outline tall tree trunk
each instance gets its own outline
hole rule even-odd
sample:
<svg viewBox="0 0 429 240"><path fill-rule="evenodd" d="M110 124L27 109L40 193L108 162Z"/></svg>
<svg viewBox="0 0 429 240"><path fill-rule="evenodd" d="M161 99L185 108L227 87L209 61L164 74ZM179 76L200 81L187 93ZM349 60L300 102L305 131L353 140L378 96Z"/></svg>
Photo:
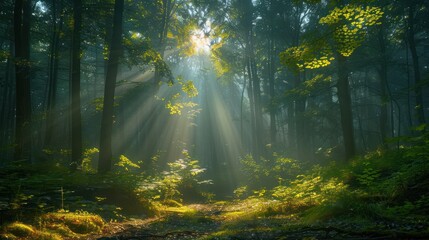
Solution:
<svg viewBox="0 0 429 240"><path fill-rule="evenodd" d="M382 146L387 147L386 143L388 128L388 118L387 105L390 98L388 94L387 70L387 58L386 43L383 28L381 25L378 34L380 57L379 79L380 81L380 100L381 104L380 119L379 118L380 126L380 131Z"/></svg>
<svg viewBox="0 0 429 240"><path fill-rule="evenodd" d="M12 94L12 84L13 84L11 75L13 70L12 59L13 54L14 56L14 48L13 41L9 40L9 55L6 60L6 63L4 75L4 82L2 86L1 104L0 123L0 146L3 147L10 144L8 141L10 129L8 129L8 121L11 121L8 118L8 113L12 107L14 108L9 100L9 94ZM10 32L13 31L12 26L7 28L5 35L8 36L13 36L13 33ZM3 159L8 159L7 157L3 156ZM7 151L6 154L7 156Z"/></svg>
<svg viewBox="0 0 429 240"><path fill-rule="evenodd" d="M247 57L246 63L247 61L247 71L249 79L249 83L247 91L248 96L249 100L250 114L251 137L251 141L252 147L251 146L251 151L255 156L255 152L254 152L257 147L255 128L256 125L255 120L254 97L252 81L252 76L250 64L250 61Z"/></svg>
<svg viewBox="0 0 429 240"><path fill-rule="evenodd" d="M345 149L345 156L346 160L349 160L356 155L354 133L353 120L351 98L349 84L347 64L347 58L338 53L337 57L338 69L338 81L337 85L338 97L340 107L341 123L342 128L344 145Z"/></svg>
<svg viewBox="0 0 429 240"><path fill-rule="evenodd" d="M247 83L246 78L246 69L244 66L243 73L243 87L241 92L240 105L240 136L241 144L245 143L244 142L243 119L243 113L244 99L244 95L246 88ZM247 145L248 144L244 145L247 146Z"/></svg>
<svg viewBox="0 0 429 240"><path fill-rule="evenodd" d="M261 99L261 87L260 80L258 76L255 57L254 54L253 44L251 44L251 50L250 48L251 54L252 75L253 93L254 106L255 130L254 128L255 134L255 141L256 147L255 152L256 160L257 158L258 160L262 153L262 145L264 141L263 130L262 112Z"/></svg>
<svg viewBox="0 0 429 240"><path fill-rule="evenodd" d="M31 0L15 0L14 17L15 50L16 96L16 123L15 128L16 128L14 160L25 160L31 162L31 104L30 81L30 28L31 6Z"/></svg>
<svg viewBox="0 0 429 240"><path fill-rule="evenodd" d="M269 84L270 106L269 110L270 116L270 137L271 143L275 148L277 144L276 145L277 140L276 138L277 134L276 119L276 114L275 91L275 71L276 71L274 55L275 55L274 31L273 23L273 20L271 17L270 22L270 34L268 58L269 58Z"/></svg>
<svg viewBox="0 0 429 240"><path fill-rule="evenodd" d="M253 156L257 161L261 154L263 138L262 135L262 117L261 98L260 80L258 76L257 68L254 49L254 38L252 18L253 14L253 5L251 0L237 1L237 7L241 9L243 14L241 17L241 25L244 36L245 48L245 62L247 66L247 70L249 75L249 89L248 94L249 94L251 114L252 130L252 143L253 141L252 152Z"/></svg>
<svg viewBox="0 0 429 240"><path fill-rule="evenodd" d="M98 169L99 172L106 172L111 170L112 158L112 151L111 146L114 109L114 100L116 80L118 71L119 60L121 53L122 27L122 18L124 6L124 0L116 0L115 3L113 25L113 31L110 51L109 56L105 86L103 106L103 109L100 138L100 149Z"/></svg>
<svg viewBox="0 0 429 240"><path fill-rule="evenodd" d="M170 21L171 13L173 10L175 2L174 4L171 0L162 0L162 18L160 31L158 34L158 44L159 42L158 51L160 53L161 57L164 57L164 54L166 45L165 43L169 27ZM155 66L154 80L155 88L153 89L157 90L159 89L159 85L161 80L161 70L157 64Z"/></svg>
<svg viewBox="0 0 429 240"><path fill-rule="evenodd" d="M413 64L413 68L415 84L414 90L415 88L416 113L417 119L419 124L424 124L425 122L424 108L422 91L422 87L420 71L419 60L417 52L415 39L414 22L414 18L415 6L412 1L409 1L408 12L408 29L407 36Z"/></svg>
<svg viewBox="0 0 429 240"><path fill-rule="evenodd" d="M295 123L295 129L296 145L297 143L296 149L297 153L296 157L301 160L305 160L307 158L308 144L307 140L306 123L305 110L306 112L306 96L300 96L295 99L295 119L294 117ZM294 80L294 84L296 88L299 88L303 81L300 73L296 73Z"/></svg>
<svg viewBox="0 0 429 240"><path fill-rule="evenodd" d="M412 111L411 94L411 80L409 62L409 49L407 41L405 41L406 53L405 51L406 63L407 81L407 90L408 88L407 95L407 115L408 125L410 129L413 125Z"/></svg>
<svg viewBox="0 0 429 240"><path fill-rule="evenodd" d="M292 157L296 157L296 151L297 147L296 142L296 135L295 106L294 101L290 98L287 104L287 121L288 129L287 127L288 132L288 136L287 140L288 144L287 145L288 149L287 150Z"/></svg>
<svg viewBox="0 0 429 240"><path fill-rule="evenodd" d="M80 65L81 39L82 9L82 4L81 0L73 0L73 15L74 21L73 25L72 48L71 73L71 98L72 96L71 105L71 120L72 150L72 154L71 165L72 169L76 169L81 163L82 157L82 129L81 114L80 91Z"/></svg>
<svg viewBox="0 0 429 240"><path fill-rule="evenodd" d="M58 70L59 60L59 42L60 34L62 27L62 17L60 18L59 23L60 24L57 29L57 11L60 12L61 14L62 8L62 1L63 0L59 1L60 5L58 11L56 5L57 0L53 0L52 3L53 35L52 33L50 60L49 58L49 75L47 107L46 111L47 113L46 127L45 142L45 148L52 146L52 140L55 122L56 95L57 89Z"/></svg>

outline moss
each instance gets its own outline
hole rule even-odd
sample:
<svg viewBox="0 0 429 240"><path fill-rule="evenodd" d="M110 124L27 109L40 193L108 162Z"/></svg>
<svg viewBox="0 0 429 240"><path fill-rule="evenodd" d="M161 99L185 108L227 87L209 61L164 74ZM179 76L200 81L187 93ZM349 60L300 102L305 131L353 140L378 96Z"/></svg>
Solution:
<svg viewBox="0 0 429 240"><path fill-rule="evenodd" d="M166 206L175 207L180 207L184 206L180 203L176 201L171 199L168 199L162 202L162 204Z"/></svg>
<svg viewBox="0 0 429 240"><path fill-rule="evenodd" d="M232 212L227 212L223 214L222 215L223 219L224 217L226 221L238 219L242 219L243 217L247 215L246 212L240 211L234 211Z"/></svg>
<svg viewBox="0 0 429 240"><path fill-rule="evenodd" d="M198 211L188 206L181 206L179 207L165 207L163 210L164 212L169 213L189 214L194 214Z"/></svg>
<svg viewBox="0 0 429 240"><path fill-rule="evenodd" d="M38 230L34 228L35 227L23 223L17 222L9 224L5 227L4 231L5 233L1 235L1 239L17 239L40 240L61 240L63 239L59 234L50 232L46 230Z"/></svg>
<svg viewBox="0 0 429 240"><path fill-rule="evenodd" d="M68 228L74 233L79 234L83 234L96 233L101 232L104 225L104 221L100 216L87 213L75 212L57 212L53 213L49 213L42 216L42 221L45 222L47 227L56 229L61 232L66 233L67 229L61 226L57 226L60 224Z"/></svg>
<svg viewBox="0 0 429 240"><path fill-rule="evenodd" d="M42 240L61 240L63 239L59 234L47 232L41 231L37 231L33 239Z"/></svg>
<svg viewBox="0 0 429 240"><path fill-rule="evenodd" d="M28 237L34 234L36 231L32 226L28 225L19 222L15 222L10 224L5 227L5 232L14 236L21 238Z"/></svg>

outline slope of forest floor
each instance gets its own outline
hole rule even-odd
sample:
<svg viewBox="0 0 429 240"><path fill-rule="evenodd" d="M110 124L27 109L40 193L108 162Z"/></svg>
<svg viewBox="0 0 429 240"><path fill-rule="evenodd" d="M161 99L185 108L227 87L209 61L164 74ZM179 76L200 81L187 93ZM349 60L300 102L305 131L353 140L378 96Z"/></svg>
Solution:
<svg viewBox="0 0 429 240"><path fill-rule="evenodd" d="M104 175L94 172L87 166L80 171L70 171L65 163L55 158L59 162L46 161L39 164L16 164L0 168L0 239L40 239L50 240L73 239L292 239L429 239L429 135L426 131L422 136L400 139L404 143L391 150L376 150L342 165L336 161L323 165L319 164L303 165L299 161L273 154L271 159L255 161L250 155L242 159L243 169L247 174L246 185L239 186L227 201L215 201L212 193L200 191L211 181L196 178L202 170L188 152L184 150L184 158L169 164L170 169L160 174L153 175L140 171L140 167L122 155L115 171ZM200 198L192 201L184 199L201 192Z"/></svg>
<svg viewBox="0 0 429 240"><path fill-rule="evenodd" d="M304 223L298 216L300 214L285 214L268 216L260 213L257 205L268 205L272 203L255 199L237 202L220 202L213 204L194 204L174 209L169 209L160 217L145 219L132 219L124 222L107 224L102 234L92 235L90 239L195 239L429 239L429 225L427 221L411 221L384 222L386 221L371 222L363 220L332 219L328 221L320 221L309 224Z"/></svg>

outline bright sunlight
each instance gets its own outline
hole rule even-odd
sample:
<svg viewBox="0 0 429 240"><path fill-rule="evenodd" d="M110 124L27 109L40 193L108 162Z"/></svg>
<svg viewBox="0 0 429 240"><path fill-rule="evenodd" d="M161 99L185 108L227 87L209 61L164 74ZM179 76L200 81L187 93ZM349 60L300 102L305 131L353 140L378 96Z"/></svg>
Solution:
<svg viewBox="0 0 429 240"><path fill-rule="evenodd" d="M210 44L211 40L203 30L197 29L198 30L194 30L190 38L191 46L192 44L192 49L194 50L195 54L208 54L210 51Z"/></svg>

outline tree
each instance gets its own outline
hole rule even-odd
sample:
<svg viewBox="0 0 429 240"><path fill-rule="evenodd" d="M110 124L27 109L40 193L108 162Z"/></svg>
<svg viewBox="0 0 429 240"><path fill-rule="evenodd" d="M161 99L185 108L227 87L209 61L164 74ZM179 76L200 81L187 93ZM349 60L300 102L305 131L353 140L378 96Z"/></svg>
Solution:
<svg viewBox="0 0 429 240"><path fill-rule="evenodd" d="M254 32L253 26L254 8L251 0L244 1L238 1L237 7L243 11L240 20L241 28L244 40L245 50L245 63L248 75L249 81L248 95L250 100L252 129L253 151L253 155L258 160L262 153L262 146L264 141L263 130L261 98L261 88L260 79L258 75L258 71L255 53Z"/></svg>
<svg viewBox="0 0 429 240"><path fill-rule="evenodd" d="M416 1L410 1L406 1L408 10L407 13L407 39L409 48L411 52L415 85L415 98L416 106L415 106L418 124L422 124L426 123L425 119L424 110L424 105L423 100L421 75L420 71L419 58L417 52L415 37L415 15Z"/></svg>
<svg viewBox="0 0 429 240"><path fill-rule="evenodd" d="M345 158L350 159L356 154L351 97L349 83L349 72L347 64L347 59L362 43L365 39L368 27L377 24L383 13L380 8L376 7L352 5L345 5L340 8L335 8L328 13L325 17L320 18L319 23L328 25L327 34L321 37L314 39L308 39L297 47L291 47L281 54L283 64L297 71L304 71L304 69L316 69L329 66L334 59L336 59L337 65L337 83L336 85L340 111L340 116L345 153Z"/></svg>
<svg viewBox="0 0 429 240"><path fill-rule="evenodd" d="M82 0L73 0L73 30L72 39L71 62L71 120L72 142L71 140L72 150L71 166L74 170L81 164L82 152L82 132L81 109L80 93L81 85L81 70L80 66L81 52L81 35L82 13Z"/></svg>
<svg viewBox="0 0 429 240"><path fill-rule="evenodd" d="M99 172L106 172L111 169L112 155L111 144L114 113L114 101L116 80L118 72L119 60L121 53L122 29L122 23L124 4L124 0L115 0L113 27L107 70L105 85L103 105L103 110L101 127L100 138L100 149L98 169Z"/></svg>
<svg viewBox="0 0 429 240"><path fill-rule="evenodd" d="M334 26L334 34L333 38L337 46L336 50L338 83L337 84L338 98L340 106L341 122L345 151L345 158L348 160L352 158L356 153L354 134L353 119L352 106L349 83L349 71L347 68L347 57L351 55L358 46L364 41L366 33L367 33L365 29L369 26L376 25L383 14L380 8L367 6L366 8L361 6L345 5L340 9L336 8L330 12L327 16L320 19L320 23Z"/></svg>
<svg viewBox="0 0 429 240"><path fill-rule="evenodd" d="M31 6L31 0L15 0L14 17L15 51L15 63L16 85L16 129L14 158L16 161L21 160L31 161L31 136L32 132L31 127L31 105L30 82L30 28Z"/></svg>
<svg viewBox="0 0 429 240"><path fill-rule="evenodd" d="M62 13L62 1L52 0L52 37L50 45L49 68L48 93L46 110L47 112L45 140L45 148L52 145L53 132L54 128L57 90L58 74L59 56L60 33L62 30L63 21L62 14L59 20L57 18L58 12ZM58 10L56 3L59 2ZM57 25L57 20L59 23Z"/></svg>

